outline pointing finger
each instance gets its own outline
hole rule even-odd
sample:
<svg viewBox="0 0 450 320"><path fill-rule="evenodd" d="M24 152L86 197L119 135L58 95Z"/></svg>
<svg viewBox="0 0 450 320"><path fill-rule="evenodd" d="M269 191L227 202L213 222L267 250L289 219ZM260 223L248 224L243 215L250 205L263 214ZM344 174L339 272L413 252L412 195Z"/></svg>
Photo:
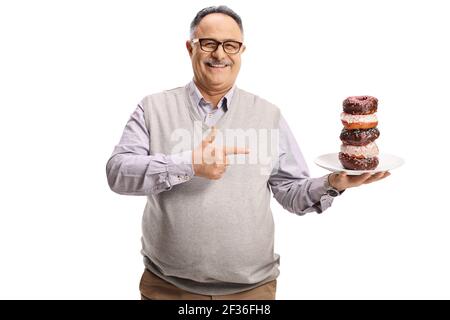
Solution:
<svg viewBox="0 0 450 320"><path fill-rule="evenodd" d="M251 151L249 149L240 147L229 147L225 146L223 150L226 155L233 154L247 154Z"/></svg>

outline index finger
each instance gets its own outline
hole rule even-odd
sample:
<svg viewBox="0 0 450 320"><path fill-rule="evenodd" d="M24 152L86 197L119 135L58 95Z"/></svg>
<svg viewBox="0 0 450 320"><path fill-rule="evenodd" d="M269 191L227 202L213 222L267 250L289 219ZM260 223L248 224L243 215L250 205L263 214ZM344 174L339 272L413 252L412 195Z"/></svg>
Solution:
<svg viewBox="0 0 450 320"><path fill-rule="evenodd" d="M233 154L247 154L251 151L249 149L241 147L229 147L225 146L223 150L226 155Z"/></svg>

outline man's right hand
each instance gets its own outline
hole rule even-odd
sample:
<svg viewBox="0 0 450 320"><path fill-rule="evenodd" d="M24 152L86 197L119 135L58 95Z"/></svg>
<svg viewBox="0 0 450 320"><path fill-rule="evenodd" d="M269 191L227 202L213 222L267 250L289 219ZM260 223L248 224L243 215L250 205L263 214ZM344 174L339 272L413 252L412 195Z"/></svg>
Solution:
<svg viewBox="0 0 450 320"><path fill-rule="evenodd" d="M249 150L246 148L221 146L217 148L214 142L216 137L217 131L216 127L212 125L211 131L207 137L203 139L200 145L192 151L192 155L194 174L208 179L212 179L216 180L221 178L225 172L227 164L228 166L227 155L232 154L248 154Z"/></svg>

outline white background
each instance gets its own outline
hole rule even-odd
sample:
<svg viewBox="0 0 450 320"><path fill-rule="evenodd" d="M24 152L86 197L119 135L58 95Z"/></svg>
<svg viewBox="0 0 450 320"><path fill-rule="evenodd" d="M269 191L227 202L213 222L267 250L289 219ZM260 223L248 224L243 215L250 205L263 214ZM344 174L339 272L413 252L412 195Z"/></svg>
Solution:
<svg viewBox="0 0 450 320"><path fill-rule="evenodd" d="M281 274L278 280L277 299L381 299L450 298L448 133L450 54L448 35L450 28L449 11L444 1L224 1L244 19L246 49L237 86L264 97L279 106L299 143L314 177L328 173L312 163L319 154L338 151L339 143L341 102L346 96L368 94L379 98L379 127L381 135L377 142L381 151L398 155L407 160L404 166L392 171L392 176L378 183L348 190L322 215L312 214L300 217L286 211L273 199L272 206L276 224L276 250L281 256ZM146 197L121 196L110 191L106 180L105 165L129 117L143 96L186 84L192 77L190 61L185 48L189 23L199 9L216 3L208 1L1 1L0 8L0 136L1 141L0 226L0 299L139 299L138 284L143 268L140 252L140 222Z"/></svg>

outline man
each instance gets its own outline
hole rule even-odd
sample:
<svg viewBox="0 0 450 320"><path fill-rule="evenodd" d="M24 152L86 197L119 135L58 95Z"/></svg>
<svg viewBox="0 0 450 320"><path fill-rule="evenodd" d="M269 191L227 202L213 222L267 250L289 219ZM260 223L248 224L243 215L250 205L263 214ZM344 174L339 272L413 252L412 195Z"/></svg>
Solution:
<svg viewBox="0 0 450 320"><path fill-rule="evenodd" d="M191 39L185 43L192 62L194 77L186 86L147 96L142 100L126 125L123 135L107 164L107 175L110 188L119 194L148 196L143 218L142 253L144 257L145 268L140 285L141 299L275 299L276 279L278 275L279 256L273 252L274 228L270 204L271 193L284 208L299 215L315 211L320 213L330 207L334 197L340 195L345 189L373 182L388 176L388 172L371 175L351 176L335 173L317 178L310 178L307 166L296 141L277 107L263 99L236 87L235 83L244 51L242 22L239 16L226 6L204 8L198 13L191 24ZM223 140L229 132L239 132L249 138L251 146L234 144L235 139ZM265 149L271 161L241 161L256 158ZM276 149L271 138L263 138L259 133L275 133ZM181 147L176 143L180 137L188 142ZM201 133L197 143L190 141Z"/></svg>

